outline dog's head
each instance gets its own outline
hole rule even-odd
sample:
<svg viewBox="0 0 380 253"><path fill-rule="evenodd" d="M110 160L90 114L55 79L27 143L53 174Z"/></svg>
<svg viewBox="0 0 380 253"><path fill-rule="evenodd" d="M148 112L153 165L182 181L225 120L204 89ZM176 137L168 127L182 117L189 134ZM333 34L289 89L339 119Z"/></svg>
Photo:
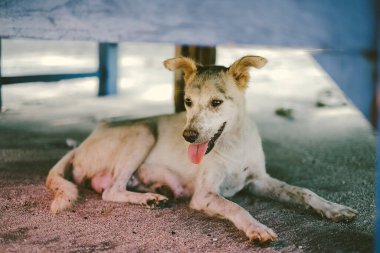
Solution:
<svg viewBox="0 0 380 253"><path fill-rule="evenodd" d="M165 60L163 65L170 70L181 70L184 72L185 88L185 105L187 113L187 120L183 134L183 138L190 143L188 151L189 159L196 164L200 163L204 155L210 152L213 148L221 135L231 130L240 123L240 117L245 113L244 92L248 85L250 67L261 68L266 64L267 60L258 56L246 56L234 62L230 67L218 66L203 66L194 62L191 58L181 57Z"/></svg>

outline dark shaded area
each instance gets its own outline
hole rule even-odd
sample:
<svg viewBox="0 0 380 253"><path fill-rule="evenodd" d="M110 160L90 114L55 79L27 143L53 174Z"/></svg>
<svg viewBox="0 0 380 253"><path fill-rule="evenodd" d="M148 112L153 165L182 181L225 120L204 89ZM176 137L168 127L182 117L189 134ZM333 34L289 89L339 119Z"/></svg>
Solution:
<svg viewBox="0 0 380 253"><path fill-rule="evenodd" d="M5 242L6 243L14 242L19 240L23 240L27 238L28 237L26 233L28 232L29 228L23 227L10 231L6 232L2 234L0 234L0 240Z"/></svg>

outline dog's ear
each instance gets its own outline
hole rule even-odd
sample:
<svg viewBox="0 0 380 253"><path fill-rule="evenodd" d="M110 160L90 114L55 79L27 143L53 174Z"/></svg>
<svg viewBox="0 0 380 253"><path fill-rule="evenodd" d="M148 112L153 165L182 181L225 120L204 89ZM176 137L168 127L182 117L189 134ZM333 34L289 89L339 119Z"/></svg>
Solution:
<svg viewBox="0 0 380 253"><path fill-rule="evenodd" d="M186 82L195 72L196 72L197 68L196 64L192 59L184 57L178 57L176 58L168 59L163 62L164 66L169 70L173 71L178 70L182 70L184 73L184 78Z"/></svg>
<svg viewBox="0 0 380 253"><path fill-rule="evenodd" d="M249 71L248 71L250 67L254 67L258 69L262 68L267 62L268 61L264 58L259 56L246 56L236 61L228 68L228 72L236 81L239 88L244 89L246 88L249 80Z"/></svg>

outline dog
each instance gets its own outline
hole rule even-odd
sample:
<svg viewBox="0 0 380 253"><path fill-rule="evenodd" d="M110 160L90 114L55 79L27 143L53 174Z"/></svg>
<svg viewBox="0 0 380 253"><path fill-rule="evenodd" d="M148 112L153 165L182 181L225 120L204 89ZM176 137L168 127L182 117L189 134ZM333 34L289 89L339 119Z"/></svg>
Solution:
<svg viewBox="0 0 380 253"><path fill-rule="evenodd" d="M263 243L276 240L277 236L275 232L252 217L250 213L228 199L244 188L253 196L260 196L310 207L323 216L334 221L352 220L358 212L351 208L325 200L308 189L292 186L273 178L266 173L265 160L260 137L256 126L247 115L244 94L248 85L250 68L260 69L268 62L265 58L258 56L244 56L228 67L220 66L202 66L189 58L181 57L165 60L163 66L172 71L180 70L184 72L185 90L185 101L186 112L134 120L110 121L102 121L82 144L68 153L50 170L46 184L55 194L51 207L52 212L57 213L73 206L78 197L77 185L82 184L86 179L90 180L92 189L102 194L102 200L150 206L162 206L168 201L167 197L156 192L158 188L165 186L171 189L174 198L190 197L190 208L231 221L236 227L244 232L249 239ZM72 170L73 183L64 176Z"/></svg>

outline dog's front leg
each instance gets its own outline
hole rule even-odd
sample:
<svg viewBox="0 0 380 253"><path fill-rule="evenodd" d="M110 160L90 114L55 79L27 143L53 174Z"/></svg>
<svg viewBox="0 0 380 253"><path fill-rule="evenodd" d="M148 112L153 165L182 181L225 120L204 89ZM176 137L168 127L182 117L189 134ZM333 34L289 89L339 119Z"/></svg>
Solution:
<svg viewBox="0 0 380 253"><path fill-rule="evenodd" d="M190 207L197 210L203 211L212 216L216 216L222 218L228 219L239 229L243 231L250 240L258 241L262 243L269 241L273 241L277 239L277 236L273 230L269 228L262 224L251 216L247 211L238 205L224 198L218 194L213 192L206 192L208 193L194 195L190 204Z"/></svg>
<svg viewBox="0 0 380 253"><path fill-rule="evenodd" d="M230 220L237 228L243 231L250 240L258 241L262 243L277 240L277 235L271 229L262 224L251 216L245 209L233 202L226 199L219 194L216 189L220 188L212 185L216 180L215 176L213 180L197 180L202 182L197 184L194 194L190 203L190 207L196 210L202 211L210 215ZM206 183L207 181L212 181L208 183Z"/></svg>
<svg viewBox="0 0 380 253"><path fill-rule="evenodd" d="M319 196L313 192L307 189L287 184L279 180L272 178L268 174L254 179L252 183L247 187L253 194L279 200L283 202L289 202L306 206L307 208L310 207L323 216L337 222L342 220L348 221L352 220L357 215L357 211L349 207L335 203L329 201Z"/></svg>

